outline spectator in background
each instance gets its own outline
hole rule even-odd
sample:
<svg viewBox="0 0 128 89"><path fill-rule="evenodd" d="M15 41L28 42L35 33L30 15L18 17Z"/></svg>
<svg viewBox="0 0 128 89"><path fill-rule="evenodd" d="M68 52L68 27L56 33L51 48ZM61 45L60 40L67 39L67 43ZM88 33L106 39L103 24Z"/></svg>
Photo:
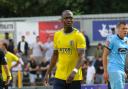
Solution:
<svg viewBox="0 0 128 89"><path fill-rule="evenodd" d="M88 37L84 31L82 32L85 38L86 42L86 56L89 56L88 49L89 51L90 45L90 41Z"/></svg>
<svg viewBox="0 0 128 89"><path fill-rule="evenodd" d="M39 69L39 66L37 65L35 57L32 55L30 55L30 60L27 65L29 69L29 77L31 85L33 86L37 85L35 83L35 81L37 77L37 73Z"/></svg>
<svg viewBox="0 0 128 89"><path fill-rule="evenodd" d="M38 63L36 64L40 64L43 59L44 59L45 53L42 42L39 40L39 36L36 37L36 42L31 45L31 52L34 57L36 60L34 60Z"/></svg>
<svg viewBox="0 0 128 89"><path fill-rule="evenodd" d="M93 65L93 62L94 61L90 60L88 62L87 72L86 79L86 84L94 84L95 72L96 74L95 69Z"/></svg>
<svg viewBox="0 0 128 89"><path fill-rule="evenodd" d="M47 70L49 68L49 64L50 62L45 59L43 60L42 61L40 65L40 68L42 79L43 80Z"/></svg>
<svg viewBox="0 0 128 89"><path fill-rule="evenodd" d="M5 34L4 42L7 43L8 47L7 49L9 52L14 53L14 45L13 38L12 40L9 36L9 33L7 31Z"/></svg>
<svg viewBox="0 0 128 89"><path fill-rule="evenodd" d="M101 43L98 43L98 44L95 51L94 56L96 60L102 57L103 51L103 47Z"/></svg>
<svg viewBox="0 0 128 89"><path fill-rule="evenodd" d="M94 64L95 70L96 70L95 83L98 84L103 84L104 83L103 74L103 68L102 57L101 57L97 59L96 60Z"/></svg>
<svg viewBox="0 0 128 89"><path fill-rule="evenodd" d="M4 42L8 43L6 44L9 45L9 41L10 39L8 31L7 33L6 31L4 37L5 35L4 40Z"/></svg>
<svg viewBox="0 0 128 89"><path fill-rule="evenodd" d="M50 61L53 53L53 42L51 38L49 37L47 40L47 41L44 45L43 47L45 48L45 58L44 59L48 61Z"/></svg>
<svg viewBox="0 0 128 89"><path fill-rule="evenodd" d="M103 51L103 47L101 43L98 43L97 48L96 48L94 56L95 58L94 66L96 70L96 79L95 83L99 84L103 84L104 83L103 76L103 70L102 57Z"/></svg>
<svg viewBox="0 0 128 89"><path fill-rule="evenodd" d="M12 86L14 88L16 88L16 86L18 78L18 71L22 72L21 73L21 82L22 80L22 74L23 76L22 71L22 67L24 64L24 63L20 57L19 56L19 61L20 63L16 66L12 68L12 77L13 75ZM12 62L12 66L16 65L16 62ZM22 85L21 84L21 86L22 86Z"/></svg>
<svg viewBox="0 0 128 89"><path fill-rule="evenodd" d="M88 65L87 62L88 58L87 60L85 60L82 66L82 69L83 79L82 83L86 83L86 77Z"/></svg>
<svg viewBox="0 0 128 89"><path fill-rule="evenodd" d="M111 31L112 31L112 35L116 34L115 29L116 28L112 28Z"/></svg>
<svg viewBox="0 0 128 89"><path fill-rule="evenodd" d="M18 58L19 58L19 61L20 63L16 67L12 68L12 76L13 76L12 85L13 88L16 88L16 85L17 85L17 80L18 80L18 71L20 71L21 74L21 82L23 80L23 66L24 66L24 63L20 55L19 55L18 50L16 48L14 50L14 54L17 55ZM12 62L13 67L16 64L16 62ZM23 85L21 85L21 88ZM22 84L24 84L22 83Z"/></svg>
<svg viewBox="0 0 128 89"><path fill-rule="evenodd" d="M9 52L14 53L14 44L13 39L9 39L8 50Z"/></svg>
<svg viewBox="0 0 128 89"><path fill-rule="evenodd" d="M18 51L21 56L22 59L24 63L27 63L28 59L28 55L29 49L28 42L25 41L25 36L23 36L22 35L21 40L22 41L18 42L18 46L17 47Z"/></svg>

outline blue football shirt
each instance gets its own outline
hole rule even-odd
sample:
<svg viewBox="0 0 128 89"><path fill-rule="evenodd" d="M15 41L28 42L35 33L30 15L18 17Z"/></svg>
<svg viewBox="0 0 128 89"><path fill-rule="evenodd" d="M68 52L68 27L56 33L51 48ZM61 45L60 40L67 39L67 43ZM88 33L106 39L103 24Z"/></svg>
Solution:
<svg viewBox="0 0 128 89"><path fill-rule="evenodd" d="M105 45L109 50L110 51L108 57L108 71L114 72L115 71L119 71L117 70L121 71L125 71L124 70L125 63L126 55L128 52L128 38L126 37L123 39L121 39L117 34L115 35L108 36L106 41Z"/></svg>

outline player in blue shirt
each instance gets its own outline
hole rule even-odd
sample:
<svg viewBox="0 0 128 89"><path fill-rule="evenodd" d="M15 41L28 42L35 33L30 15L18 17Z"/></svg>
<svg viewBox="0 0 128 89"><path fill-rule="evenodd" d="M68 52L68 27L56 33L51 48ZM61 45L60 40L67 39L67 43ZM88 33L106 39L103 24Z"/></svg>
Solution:
<svg viewBox="0 0 128 89"><path fill-rule="evenodd" d="M124 70L125 64L126 55L128 52L128 38L126 37L124 36L126 36L128 31L127 24L125 22L121 21L118 25L117 23L117 32L118 30L117 34L110 36L107 38L103 54L103 59L104 73L104 77L105 81L109 81L107 80L109 79L111 86L112 89L124 89L125 79L125 74Z"/></svg>

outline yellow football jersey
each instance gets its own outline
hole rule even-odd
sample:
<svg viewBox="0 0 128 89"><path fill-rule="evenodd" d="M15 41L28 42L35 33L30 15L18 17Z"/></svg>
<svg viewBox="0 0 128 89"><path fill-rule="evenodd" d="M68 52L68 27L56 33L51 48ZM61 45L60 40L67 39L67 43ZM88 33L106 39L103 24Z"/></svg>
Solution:
<svg viewBox="0 0 128 89"><path fill-rule="evenodd" d="M78 53L77 49L78 50L80 48L84 49L86 48L86 44L85 39L82 33L80 33L77 29L73 28L74 29L71 33L65 34L63 30L64 29L62 29L58 31L54 34L54 48L56 51L57 49L59 54L58 56L57 69L55 74L55 78L62 79L62 80L66 80L67 78L73 70L74 69L76 65L78 60L79 60ZM75 76L74 80L82 80L82 72L81 68L80 68Z"/></svg>
<svg viewBox="0 0 128 89"><path fill-rule="evenodd" d="M5 55L7 63L9 70L10 70L12 66L12 62L17 61L20 59L15 55L10 52L7 52ZM3 81L6 81L7 77L3 67L2 65L2 73Z"/></svg>

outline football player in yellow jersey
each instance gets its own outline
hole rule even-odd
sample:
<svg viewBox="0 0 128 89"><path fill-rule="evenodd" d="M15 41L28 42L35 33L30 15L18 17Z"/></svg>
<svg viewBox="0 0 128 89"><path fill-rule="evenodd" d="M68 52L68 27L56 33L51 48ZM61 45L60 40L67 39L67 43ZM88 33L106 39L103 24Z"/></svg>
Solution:
<svg viewBox="0 0 128 89"><path fill-rule="evenodd" d="M10 71L9 71L7 63L5 57L4 53L0 48L0 89L3 89L3 83L2 72L3 72L1 67L2 65L7 76L6 86L7 85L10 83Z"/></svg>
<svg viewBox="0 0 128 89"><path fill-rule="evenodd" d="M7 47L8 47L7 43L3 42L0 42L0 48L4 51L6 59L8 66L9 70L11 70L11 69L19 64L19 58L15 55L12 53L8 51L7 52ZM6 75L4 70L2 65L2 72L3 82L5 83L5 82L7 79L7 75ZM12 62L14 62L14 61L18 62L13 66L12 67ZM5 85L4 86L5 89L8 89L8 85L3 84ZM11 78L12 80L12 77Z"/></svg>
<svg viewBox="0 0 128 89"><path fill-rule="evenodd" d="M53 89L81 89L82 72L81 67L85 59L85 51L86 45L84 36L75 28L73 28L73 13L69 10L65 10L62 14L62 21L64 26L65 27L55 33L54 36L54 50L53 55L51 60L49 69L47 71L43 82L44 84L48 83L48 76L54 67L56 66L55 80L54 82Z"/></svg>

